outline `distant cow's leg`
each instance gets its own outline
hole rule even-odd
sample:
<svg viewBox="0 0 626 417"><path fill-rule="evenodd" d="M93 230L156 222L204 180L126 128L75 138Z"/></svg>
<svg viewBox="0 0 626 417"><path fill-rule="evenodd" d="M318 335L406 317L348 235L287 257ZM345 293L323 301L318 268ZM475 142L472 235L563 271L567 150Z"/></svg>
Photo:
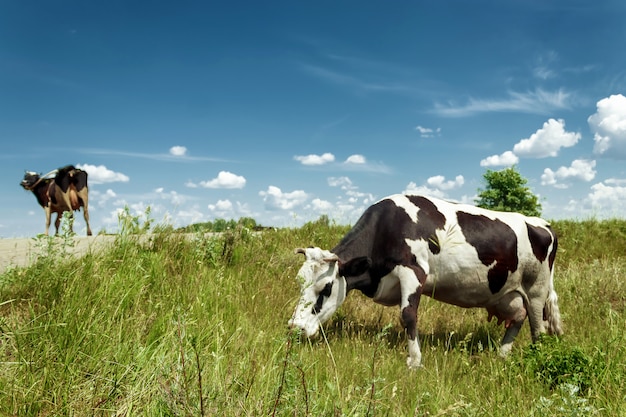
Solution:
<svg viewBox="0 0 626 417"><path fill-rule="evenodd" d="M89 216L88 211L86 207L84 207L84 217L87 227L87 235L91 237L92 233L89 222Z"/></svg>
<svg viewBox="0 0 626 417"><path fill-rule="evenodd" d="M91 237L92 233L89 222L89 214L87 200L85 197L83 209L84 215L84 219L86 223L87 229L87 235Z"/></svg>
<svg viewBox="0 0 626 417"><path fill-rule="evenodd" d="M77 197L80 202L80 206L82 204L84 217L86 223L87 229L87 235L91 237L92 233L89 222L88 196L88 190L86 186L77 192Z"/></svg>
<svg viewBox="0 0 626 417"><path fill-rule="evenodd" d="M47 207L44 207L46 219L45 228L45 235L48 236L49 234L49 229L51 222L51 218L52 214L51 210L49 206L45 206Z"/></svg>
<svg viewBox="0 0 626 417"><path fill-rule="evenodd" d="M425 279L425 273L418 267L413 268L406 266L398 266L394 269L394 273L398 276L401 288L401 319L407 335L408 353L407 364L409 368L416 368L421 366L421 353L417 331L417 311L422 291L422 283Z"/></svg>
<svg viewBox="0 0 626 417"><path fill-rule="evenodd" d="M56 214L55 227L55 231L56 229L55 235L59 235L59 229L61 221L62 213L57 212Z"/></svg>

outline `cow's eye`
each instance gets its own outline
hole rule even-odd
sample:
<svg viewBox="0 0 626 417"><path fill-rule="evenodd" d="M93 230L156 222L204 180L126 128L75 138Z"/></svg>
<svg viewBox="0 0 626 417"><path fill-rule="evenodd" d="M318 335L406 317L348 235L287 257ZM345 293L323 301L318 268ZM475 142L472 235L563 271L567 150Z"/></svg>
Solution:
<svg viewBox="0 0 626 417"><path fill-rule="evenodd" d="M332 282L328 282L330 283L327 283L319 294L320 296L329 297L332 291L332 287L333 283Z"/></svg>
<svg viewBox="0 0 626 417"><path fill-rule="evenodd" d="M330 296L332 291L332 287L333 283L329 282L330 283L327 283L319 294L316 302L312 310L313 314L318 314L321 310L323 305L324 299Z"/></svg>

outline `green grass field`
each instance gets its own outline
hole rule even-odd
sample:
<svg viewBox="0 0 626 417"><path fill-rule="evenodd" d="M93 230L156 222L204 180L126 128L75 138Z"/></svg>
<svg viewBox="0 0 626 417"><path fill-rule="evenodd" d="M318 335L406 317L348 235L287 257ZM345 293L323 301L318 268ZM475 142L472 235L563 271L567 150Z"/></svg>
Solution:
<svg viewBox="0 0 626 417"><path fill-rule="evenodd" d="M348 229L323 222L310 223L300 228L252 233L243 228L212 237L176 233L166 227L137 239L134 234L120 233L110 249L75 259L65 255L71 238L41 238L41 254L29 268L13 268L0 275L0 416L213 416L626 416L626 220L553 222L560 239L555 282L566 332L561 339L547 338L532 346L526 323L509 358L500 359L496 350L504 329L486 321L486 310L467 310L422 298L418 324L425 368L410 372L405 365L406 344L397 309L382 307L352 292L318 340L303 340L287 331L287 322L300 295L295 277L303 259L292 251L301 246L333 247Z"/></svg>

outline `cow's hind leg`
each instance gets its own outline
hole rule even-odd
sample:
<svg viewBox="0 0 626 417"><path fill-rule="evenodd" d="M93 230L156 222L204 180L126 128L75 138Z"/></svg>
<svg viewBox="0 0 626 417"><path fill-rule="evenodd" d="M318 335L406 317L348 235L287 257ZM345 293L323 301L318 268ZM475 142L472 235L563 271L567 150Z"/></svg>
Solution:
<svg viewBox="0 0 626 417"><path fill-rule="evenodd" d="M546 332L545 326L543 318L543 311L546 297L533 297L529 299L528 312L528 316L531 332L532 341L535 342L539 339L540 336Z"/></svg>
<svg viewBox="0 0 626 417"><path fill-rule="evenodd" d="M84 219L86 223L87 229L87 234L88 236L92 236L92 233L89 222L89 213L86 205L83 207L84 213Z"/></svg>
<svg viewBox="0 0 626 417"><path fill-rule="evenodd" d="M397 266L394 271L398 277L401 287L401 302L400 306L401 312L401 319L407 335L408 351L407 366L413 369L421 366L421 352L417 330L417 311L422 291L422 283L425 281L426 275L419 267Z"/></svg>
<svg viewBox="0 0 626 417"><path fill-rule="evenodd" d="M55 235L59 235L59 229L61 221L61 213L56 213L55 228Z"/></svg>

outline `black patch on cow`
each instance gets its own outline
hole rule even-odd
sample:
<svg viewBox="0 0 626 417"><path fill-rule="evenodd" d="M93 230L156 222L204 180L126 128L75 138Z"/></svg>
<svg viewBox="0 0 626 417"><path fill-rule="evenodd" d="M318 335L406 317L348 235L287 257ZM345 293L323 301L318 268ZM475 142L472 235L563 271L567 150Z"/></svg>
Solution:
<svg viewBox="0 0 626 417"><path fill-rule="evenodd" d="M84 170L78 169L71 165L64 166L66 167L59 168L54 180L57 185L62 189L63 193L66 193L71 185L75 185L74 186L78 192L87 186L87 182L88 174Z"/></svg>
<svg viewBox="0 0 626 417"><path fill-rule="evenodd" d="M50 181L48 190L47 192L50 200L53 205L57 205L58 203L56 196L56 191L55 187L58 185L55 182L51 181Z"/></svg>
<svg viewBox="0 0 626 417"><path fill-rule="evenodd" d="M417 292L409 295L408 300L408 306L404 307L401 312L401 317L403 325L406 329L408 338L415 341L417 334L417 311L419 304L421 292Z"/></svg>
<svg viewBox="0 0 626 417"><path fill-rule="evenodd" d="M489 289L494 294L501 290L507 281L509 273L515 271L518 265L517 246L517 236L510 227L498 219L492 220L482 215L476 215L458 211L457 215L458 223L468 243L475 248L482 263L487 266L493 265L488 272Z"/></svg>
<svg viewBox="0 0 626 417"><path fill-rule="evenodd" d="M318 298L313 308L313 314L317 314L320 312L323 305L324 299L325 298L329 297L331 295L333 282L328 282L325 286L320 293L319 292Z"/></svg>
<svg viewBox="0 0 626 417"><path fill-rule="evenodd" d="M446 222L445 216L436 207L433 202L421 196L406 196L412 204L419 208L417 216L418 220L415 225L414 236L428 241L430 252L437 255L440 251L440 247L435 232L438 229L443 230Z"/></svg>
<svg viewBox="0 0 626 417"><path fill-rule="evenodd" d="M551 271L552 271L555 260L557 250L558 246L558 240L556 235L549 225L547 227L551 234L552 234L553 240L553 245L552 250L549 256L549 267Z"/></svg>
<svg viewBox="0 0 626 417"><path fill-rule="evenodd" d="M339 262L339 275L343 277L359 276L366 272L371 266L372 262L370 258L365 256L362 256L349 260L346 262Z"/></svg>
<svg viewBox="0 0 626 417"><path fill-rule="evenodd" d="M547 230L541 227L534 226L527 223L526 224L528 231L528 235L529 239L533 252L535 256L540 262L544 262L548 255L548 251L549 247L552 242L552 237L551 233Z"/></svg>
<svg viewBox="0 0 626 417"><path fill-rule="evenodd" d="M381 278L387 275L398 265L417 266L415 256L404 239L421 240L428 242L430 251L437 254L440 249L436 239L435 230L444 228L445 222L445 216L437 210L436 206L426 198L417 196L406 196L412 204L419 208L418 213L418 222L414 222L404 208L398 207L392 199L384 199L369 207L353 227L332 251L342 259L348 260L367 255L371 260L371 267L361 275L347 278L347 291L358 289L366 296L373 297L377 290Z"/></svg>

